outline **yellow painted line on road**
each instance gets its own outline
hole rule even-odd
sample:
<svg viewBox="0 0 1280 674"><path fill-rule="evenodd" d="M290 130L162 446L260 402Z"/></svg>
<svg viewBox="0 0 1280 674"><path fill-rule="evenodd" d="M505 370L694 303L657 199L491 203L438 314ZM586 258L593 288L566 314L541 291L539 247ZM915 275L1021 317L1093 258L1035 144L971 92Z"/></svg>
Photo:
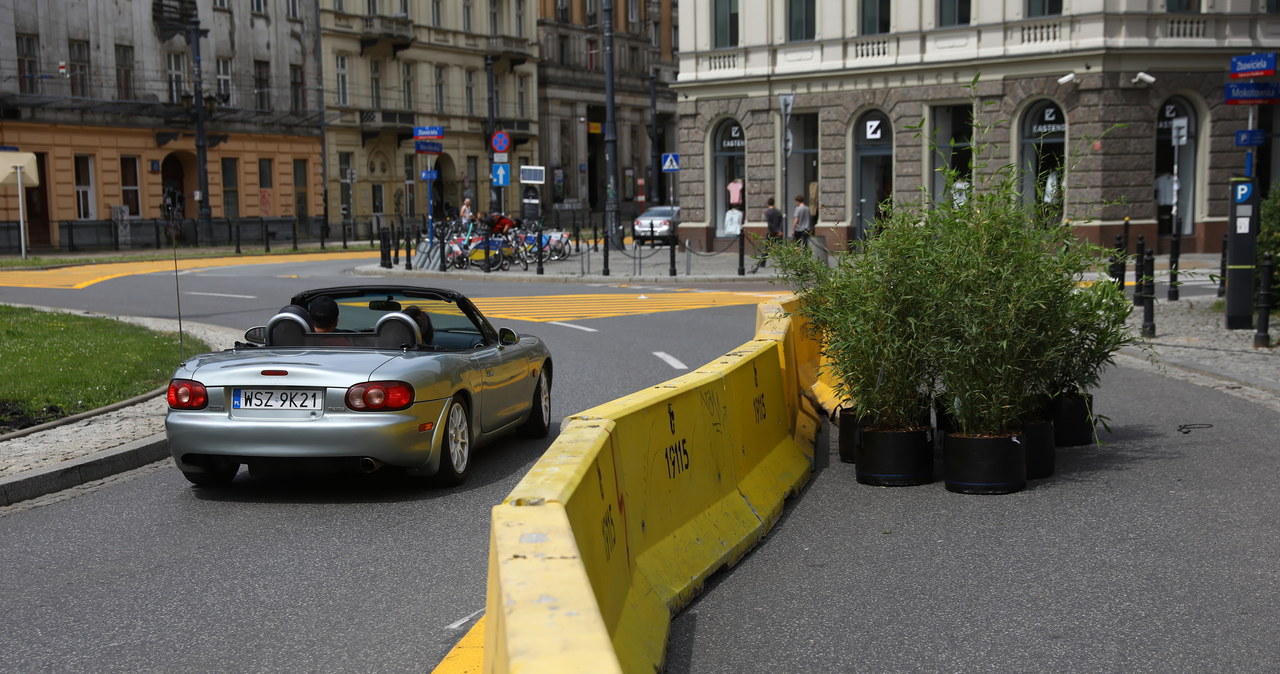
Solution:
<svg viewBox="0 0 1280 674"><path fill-rule="evenodd" d="M477 298L471 298L487 317L538 322L564 321L649 314L661 312L743 305L754 305L786 295L785 293L733 292L650 292L638 294L590 294Z"/></svg>
<svg viewBox="0 0 1280 674"><path fill-rule="evenodd" d="M484 617L482 616L477 622L434 669L431 674L478 674L482 671L484 648Z"/></svg>
<svg viewBox="0 0 1280 674"><path fill-rule="evenodd" d="M0 271L0 287L40 288L51 289L82 289L108 280L128 276L173 271L176 264L171 260L163 260L91 264L45 269ZM177 268L181 271L187 271L232 266L352 259L376 259L379 254L375 251L359 252L291 254L287 255L182 259L177 260Z"/></svg>

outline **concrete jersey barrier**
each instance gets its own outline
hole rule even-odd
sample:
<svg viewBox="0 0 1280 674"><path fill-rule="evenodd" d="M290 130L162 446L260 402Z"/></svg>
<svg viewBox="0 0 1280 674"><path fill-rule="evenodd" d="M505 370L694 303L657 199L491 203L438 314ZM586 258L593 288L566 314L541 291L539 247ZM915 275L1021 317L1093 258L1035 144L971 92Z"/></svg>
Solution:
<svg viewBox="0 0 1280 674"><path fill-rule="evenodd" d="M798 492L812 473L814 442L821 420L816 409L817 349L780 304L765 303L759 307L756 339L691 373L567 418L558 438L501 505L493 507L484 652L484 671L627 672L661 670L671 618L698 593L709 574L738 560L778 521L785 498Z"/></svg>

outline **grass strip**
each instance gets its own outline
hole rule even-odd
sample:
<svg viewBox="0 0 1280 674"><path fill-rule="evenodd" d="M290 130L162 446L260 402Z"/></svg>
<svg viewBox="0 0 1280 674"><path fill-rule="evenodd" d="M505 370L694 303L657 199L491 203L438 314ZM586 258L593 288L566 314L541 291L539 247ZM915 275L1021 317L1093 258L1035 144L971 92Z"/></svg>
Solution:
<svg viewBox="0 0 1280 674"><path fill-rule="evenodd" d="M109 319L4 306L0 306L0 417L25 416L39 423L90 410L143 394L166 383L181 359L178 335L174 333L157 333L145 328ZM209 352L210 346L187 335L184 339L186 355Z"/></svg>

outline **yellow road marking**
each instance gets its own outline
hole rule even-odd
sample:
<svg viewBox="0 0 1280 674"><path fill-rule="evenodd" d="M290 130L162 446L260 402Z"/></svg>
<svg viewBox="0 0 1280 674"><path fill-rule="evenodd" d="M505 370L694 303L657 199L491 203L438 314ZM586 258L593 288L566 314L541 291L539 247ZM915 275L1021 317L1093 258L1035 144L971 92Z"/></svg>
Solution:
<svg viewBox="0 0 1280 674"><path fill-rule="evenodd" d="M0 271L0 287L13 287L59 289L81 289L105 281L126 276L169 271L174 270L175 262L171 260L162 260L92 264L46 269ZM179 270L198 270L209 268L257 264L272 264L326 260L377 258L377 251L360 252L292 254L288 255L189 259L178 259L177 266Z"/></svg>
<svg viewBox="0 0 1280 674"><path fill-rule="evenodd" d="M563 321L648 314L660 312L755 304L785 295L785 293L729 292L650 292L639 294L589 294L515 297L471 298L487 317L538 322Z"/></svg>
<svg viewBox="0 0 1280 674"><path fill-rule="evenodd" d="M431 674L477 674L481 671L483 663L484 641L484 617L482 616L476 623L435 668Z"/></svg>

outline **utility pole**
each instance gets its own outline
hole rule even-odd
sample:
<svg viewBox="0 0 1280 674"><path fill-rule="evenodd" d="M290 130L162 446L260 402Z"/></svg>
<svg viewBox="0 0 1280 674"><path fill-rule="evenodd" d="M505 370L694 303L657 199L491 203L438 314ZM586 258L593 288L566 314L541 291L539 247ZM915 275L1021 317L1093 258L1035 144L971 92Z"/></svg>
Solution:
<svg viewBox="0 0 1280 674"><path fill-rule="evenodd" d="M211 233L211 209L209 203L209 192L207 158L208 141L206 131L206 112L202 87L202 74L200 50L200 39L208 35L208 30L201 30L198 17L194 17L187 27L186 38L192 50L193 93L196 133L195 141L198 177L198 222L203 229Z"/></svg>
<svg viewBox="0 0 1280 674"><path fill-rule="evenodd" d="M485 65L487 80L488 99L487 108L487 133L485 142L488 147L488 155L491 172L494 161L493 137L496 132L496 108L494 96L495 84L494 65L495 57L491 54L485 56ZM493 180L491 175L490 185L489 204L488 211L490 215L501 210L499 188Z"/></svg>
<svg viewBox="0 0 1280 674"><path fill-rule="evenodd" d="M651 142L651 166L648 191L651 196L649 205L656 205L659 192L659 181L661 176L659 136L657 100L657 81L658 71L656 67L650 73Z"/></svg>
<svg viewBox="0 0 1280 674"><path fill-rule="evenodd" d="M606 183L605 228L605 247L603 275L609 276L609 247L615 236L619 236L620 243L619 223L617 144L615 113L614 70L614 12L613 0L603 0L602 9L604 28L605 108L606 115L604 131L607 179Z"/></svg>

